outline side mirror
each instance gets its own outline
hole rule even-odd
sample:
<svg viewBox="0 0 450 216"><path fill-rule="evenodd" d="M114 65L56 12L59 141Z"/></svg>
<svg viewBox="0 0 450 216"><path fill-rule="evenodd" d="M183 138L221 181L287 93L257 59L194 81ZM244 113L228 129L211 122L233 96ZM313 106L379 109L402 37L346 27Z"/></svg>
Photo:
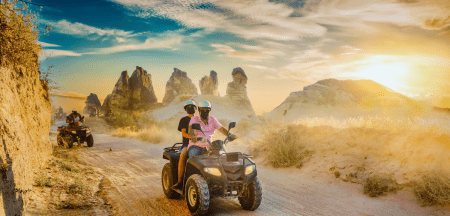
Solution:
<svg viewBox="0 0 450 216"><path fill-rule="evenodd" d="M229 131L232 127L233 129L236 125L236 122L231 122L229 125Z"/></svg>
<svg viewBox="0 0 450 216"><path fill-rule="evenodd" d="M194 129L202 131L200 124L196 123L195 123L193 124L192 125L192 129Z"/></svg>

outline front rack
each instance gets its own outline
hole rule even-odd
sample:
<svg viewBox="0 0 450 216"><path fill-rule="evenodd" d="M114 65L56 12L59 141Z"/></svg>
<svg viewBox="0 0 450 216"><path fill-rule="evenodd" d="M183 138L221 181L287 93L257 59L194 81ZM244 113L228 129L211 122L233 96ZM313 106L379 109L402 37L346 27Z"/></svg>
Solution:
<svg viewBox="0 0 450 216"><path fill-rule="evenodd" d="M182 143L175 143L173 146L164 148L164 151L167 152L171 153L178 152L180 151L181 147L184 144Z"/></svg>

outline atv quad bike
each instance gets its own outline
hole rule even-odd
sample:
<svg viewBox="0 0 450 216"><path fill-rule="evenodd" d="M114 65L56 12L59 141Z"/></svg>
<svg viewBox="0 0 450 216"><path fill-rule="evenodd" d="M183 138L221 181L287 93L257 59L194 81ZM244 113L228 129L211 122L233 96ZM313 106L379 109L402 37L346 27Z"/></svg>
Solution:
<svg viewBox="0 0 450 216"><path fill-rule="evenodd" d="M91 129L89 127L81 125L81 123L79 122L74 122L73 124L63 125L59 127L58 128L57 143L58 145L63 147L67 146L68 148L72 148L75 141L78 145L82 145L85 141L86 142L88 147L93 147L94 143L93 137L91 133ZM82 118L82 122L83 120L85 118Z"/></svg>
<svg viewBox="0 0 450 216"><path fill-rule="evenodd" d="M191 157L187 160L184 174L182 178L182 189L172 189L172 186L178 178L178 164L181 152L180 150L182 143L177 143L172 146L164 149L163 158L170 161L164 165L162 172L162 184L165 195L171 199L178 198L184 196L190 211L193 215L203 215L207 214L209 207L210 199L218 197L231 198L237 198L243 209L252 211L258 208L262 199L262 188L257 175L256 164L250 159L252 156L238 152L226 152L224 147L228 141L232 141L231 133L227 137L224 141L218 140L211 142L205 138L209 145L207 152L203 155ZM199 124L193 124L191 128L203 132ZM235 127L236 122L231 122L229 126L229 130Z"/></svg>

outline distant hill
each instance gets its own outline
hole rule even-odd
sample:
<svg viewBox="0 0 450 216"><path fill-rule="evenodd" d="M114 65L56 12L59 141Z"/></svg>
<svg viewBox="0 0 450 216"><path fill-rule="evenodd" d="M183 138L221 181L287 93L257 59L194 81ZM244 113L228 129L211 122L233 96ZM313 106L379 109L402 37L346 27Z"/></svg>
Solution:
<svg viewBox="0 0 450 216"><path fill-rule="evenodd" d="M394 91L389 88L371 80L348 80L326 79L304 87L302 91L292 92L283 103L267 114L269 119L275 121L293 121L302 117L315 117L338 116L345 117L356 116L365 113L376 113L380 111L405 110L411 114L421 112L421 106L415 101L401 94Z"/></svg>

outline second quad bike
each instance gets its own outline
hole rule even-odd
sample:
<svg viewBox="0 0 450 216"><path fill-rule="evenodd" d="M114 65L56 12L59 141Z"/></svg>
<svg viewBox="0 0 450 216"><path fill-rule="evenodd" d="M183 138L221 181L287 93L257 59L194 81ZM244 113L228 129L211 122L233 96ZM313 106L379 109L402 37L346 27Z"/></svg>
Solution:
<svg viewBox="0 0 450 216"><path fill-rule="evenodd" d="M178 178L178 164L181 152L180 149L182 143L177 143L172 146L164 149L163 158L170 161L164 165L162 172L162 184L165 195L171 199L178 198L184 196L190 211L193 215L204 215L208 213L210 199L218 197L233 198L238 198L239 202L243 209L252 211L258 208L262 200L262 188L259 180L257 176L256 164L251 159L252 156L239 152L226 152L225 147L226 143L232 139L230 133L224 141L218 140L211 142L205 138L209 145L207 152L203 155L191 157L187 160L184 174L182 178L182 189L172 189L172 186ZM192 129L198 130L203 133L199 124L192 124ZM231 122L229 126L229 130L235 127L236 122Z"/></svg>
<svg viewBox="0 0 450 216"><path fill-rule="evenodd" d="M73 147L73 143L75 142L79 145L82 145L82 143L86 142L88 147L92 147L94 144L94 140L90 128L81 124L80 122L75 122L72 124L66 124L59 127L58 127L57 144L60 146L68 146L66 147L71 148Z"/></svg>

